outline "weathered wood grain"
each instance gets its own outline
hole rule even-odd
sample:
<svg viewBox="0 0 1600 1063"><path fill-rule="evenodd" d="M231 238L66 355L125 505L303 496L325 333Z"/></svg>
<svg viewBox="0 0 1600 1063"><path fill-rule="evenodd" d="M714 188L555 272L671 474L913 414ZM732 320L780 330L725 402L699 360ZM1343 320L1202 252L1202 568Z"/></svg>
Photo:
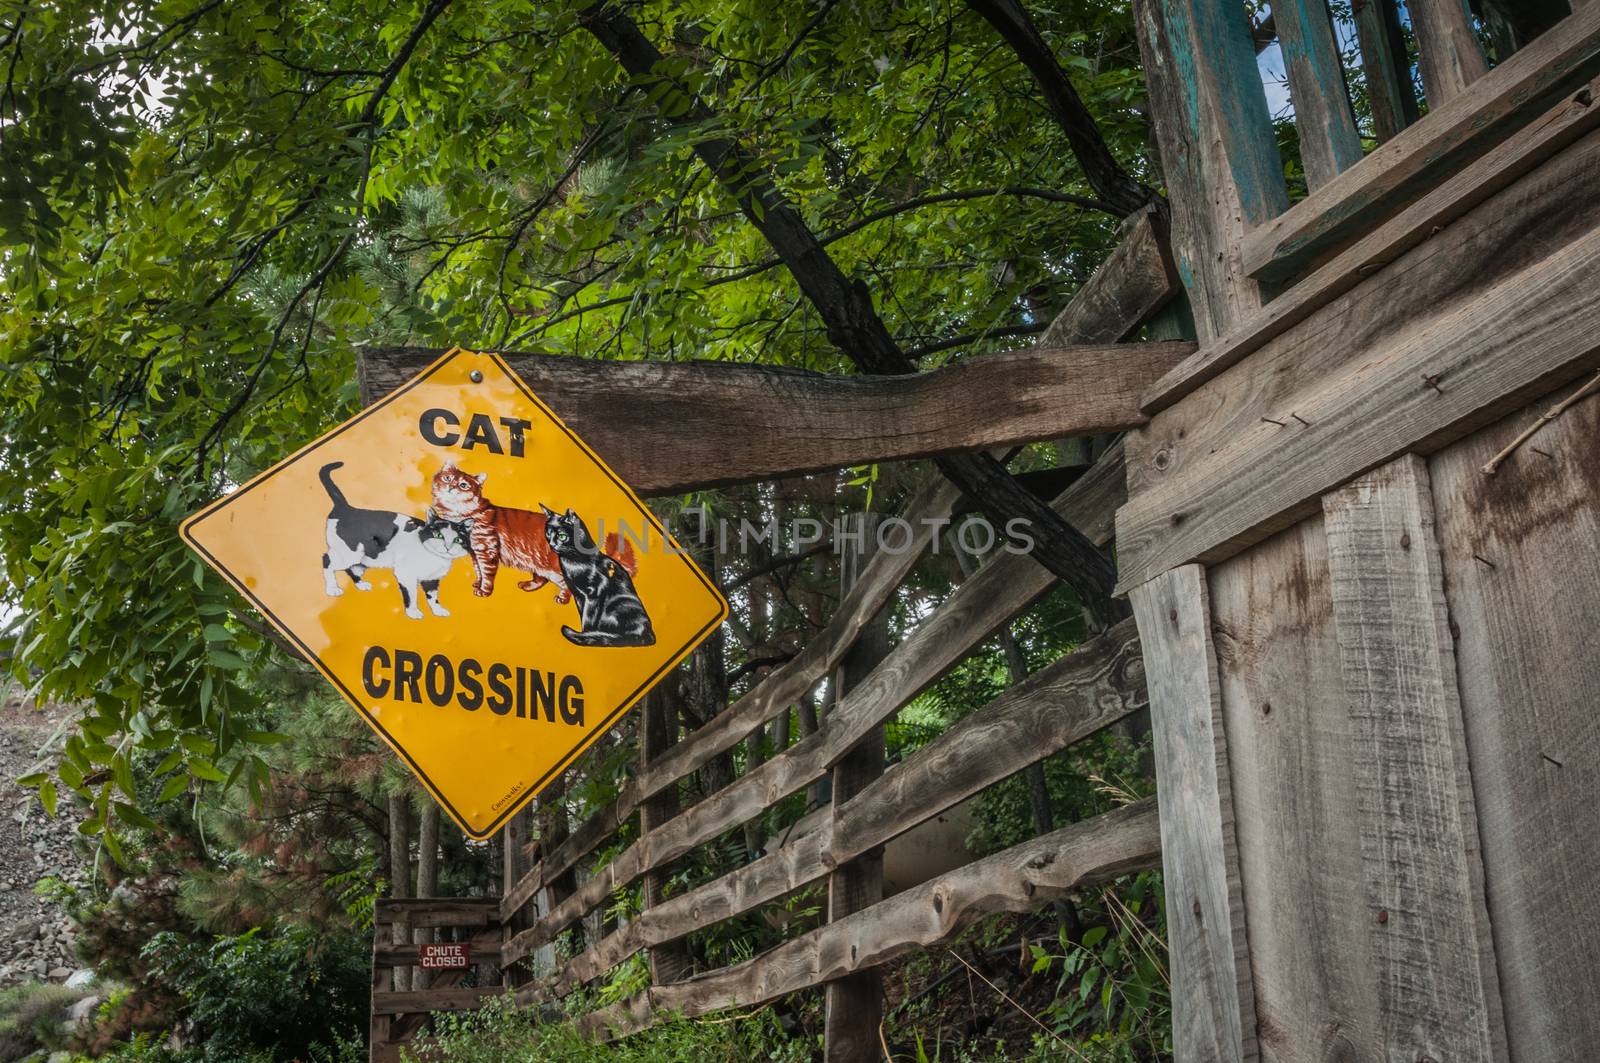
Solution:
<svg viewBox="0 0 1600 1063"><path fill-rule="evenodd" d="M1311 191L1317 189L1364 157L1326 0L1280 0L1272 8L1292 100L1303 168Z"/></svg>
<svg viewBox="0 0 1600 1063"><path fill-rule="evenodd" d="M1472 25L1472 17L1464 0L1407 0L1406 4L1417 45L1422 78L1431 113L1465 93L1471 85L1487 73L1488 67Z"/></svg>
<svg viewBox="0 0 1600 1063"><path fill-rule="evenodd" d="M1410 76L1405 42L1395 0L1352 0L1352 15L1356 28L1375 140L1381 144L1391 139L1401 130L1418 120L1418 104Z"/></svg>
<svg viewBox="0 0 1600 1063"><path fill-rule="evenodd" d="M556 932L604 900L616 886L628 884L646 870L676 858L758 814L764 808L817 779L865 734L917 695L998 628L1049 590L1055 579L1028 556L1000 550L891 652L859 687L845 696L831 714L828 726L741 777L717 793L715 800L703 801L631 845L536 924L506 945L507 963L551 939ZM1106 496L1106 485L1098 480L1086 485L1078 481L1051 504L1068 520L1077 524L1084 503L1100 504Z"/></svg>
<svg viewBox="0 0 1600 1063"><path fill-rule="evenodd" d="M996 448L1034 440L1117 431L1144 422L1136 407L1139 394L1193 349L1180 343L1114 344L1030 349L968 358L939 369L908 376L836 376L779 367L700 361L674 363L599 361L571 357L510 353L503 356L530 388L640 494L649 495L782 477L858 464ZM445 352L437 349L367 348L359 358L363 401L376 402Z"/></svg>
<svg viewBox="0 0 1600 1063"><path fill-rule="evenodd" d="M1432 107L1426 118L1409 127L1281 215L1248 233L1242 249L1243 268L1258 281L1284 281L1301 274L1319 256L1369 230L1380 218L1392 214L1426 189L1519 131L1534 118L1600 74L1600 10L1590 8L1568 19L1449 101ZM1436 0L1438 8L1460 7L1459 0Z"/></svg>
<svg viewBox="0 0 1600 1063"><path fill-rule="evenodd" d="M500 986L456 987L409 992L374 992L372 999L372 1010L375 1014L392 1016L413 1013L446 1012L473 1010L481 1006L485 1000L501 995L506 991Z"/></svg>
<svg viewBox="0 0 1600 1063"><path fill-rule="evenodd" d="M1360 848L1368 940L1378 994L1380 1036L1386 1059L1505 1060L1507 1053L1474 806L1429 480L1423 459L1406 454L1323 497L1332 602L1352 744L1352 783L1361 824Z"/></svg>
<svg viewBox="0 0 1600 1063"><path fill-rule="evenodd" d="M375 902L374 921L378 924L404 923L413 927L484 927L498 924L498 898L381 898Z"/></svg>
<svg viewBox="0 0 1600 1063"><path fill-rule="evenodd" d="M669 1014L694 1016L731 1007L754 1005L945 942L980 917L1001 912L1025 912L1041 907L1073 890L1155 865L1159 854L1159 833L1153 801L1146 800L1072 825L951 872L836 923L825 925L745 963L673 985L653 988L631 1000L584 1017L580 1027L594 1036L616 1037L632 1033Z"/></svg>
<svg viewBox="0 0 1600 1063"><path fill-rule="evenodd" d="M828 808L825 829L799 833L779 849L708 884L666 900L574 959L551 988L559 996L594 978L643 947L680 937L784 896L824 876L829 869L891 839L944 812L991 785L1148 706L1135 624L1129 619L1009 689L905 761L894 765L856 797Z"/></svg>
<svg viewBox="0 0 1600 1063"><path fill-rule="evenodd" d="M1168 373L1141 399L1141 408L1151 416L1163 410L1346 293L1407 252L1446 231L1446 227L1600 126L1600 108L1590 103L1600 91L1600 83L1591 83L1584 91L1561 102L1522 131L1433 188L1401 212L1338 253L1224 337L1205 346Z"/></svg>
<svg viewBox="0 0 1600 1063"><path fill-rule="evenodd" d="M1276 1063L1327 1063L1332 1060L1384 1060L1369 932L1372 918L1362 900L1361 825L1352 788L1353 758L1329 585L1326 538L1320 512L1207 571L1235 825L1261 1056Z"/></svg>
<svg viewBox="0 0 1600 1063"><path fill-rule="evenodd" d="M1600 680L1595 631L1600 631L1600 476L1595 444L1600 438L1600 397L1583 400L1531 439L1491 477L1480 472L1483 464L1559 397L1559 392L1435 454L1429 461L1450 618L1457 627L1456 656L1508 1038L1518 1063L1545 1063L1590 1058L1600 1040L1600 968L1592 960L1600 951L1600 846Z"/></svg>
<svg viewBox="0 0 1600 1063"><path fill-rule="evenodd" d="M1123 220L1116 248L1079 289L1038 340L1042 347L1121 341L1131 334L1153 314L1183 290L1168 248L1168 225L1160 210L1152 205Z"/></svg>
<svg viewBox="0 0 1600 1063"><path fill-rule="evenodd" d="M401 945L387 944L374 952L380 958L380 962L392 965L401 964L416 965L418 961L418 945ZM500 961L500 942L470 943L470 958L472 964L498 965Z"/></svg>
<svg viewBox="0 0 1600 1063"><path fill-rule="evenodd" d="M1131 596L1144 650L1154 744L1171 971L1174 1055L1181 1060L1255 1060L1258 1056L1253 986L1235 839L1228 749L1223 731L1217 663L1211 636L1211 612L1204 571L1190 564L1165 573L1136 588Z"/></svg>
<svg viewBox="0 0 1600 1063"><path fill-rule="evenodd" d="M1352 293L1158 417L1136 440L1142 460L1129 460L1130 500L1117 514L1119 563L1125 588L1188 561L1215 562L1316 510L1319 494L1406 451L1430 452L1600 363L1600 231L1587 203L1548 199L1544 193L1564 180L1588 187L1600 180L1600 138L1592 135L1453 226L1455 237L1422 245Z"/></svg>
<svg viewBox="0 0 1600 1063"><path fill-rule="evenodd" d="M643 715L640 722L639 767L645 769L678 742L677 708L665 686L659 686L646 696ZM680 944L663 941L652 947L650 954L651 980L655 985L677 980L691 966L691 958ZM680 810L676 787L670 786L640 804L639 827L641 833L647 834L671 819ZM666 876L658 870L645 873L642 885L642 917L660 906L665 900Z"/></svg>
<svg viewBox="0 0 1600 1063"><path fill-rule="evenodd" d="M1288 207L1287 192L1245 11L1230 0L1135 0L1134 11L1153 119L1172 208L1172 253L1189 297L1200 341L1209 342L1226 333L1240 319L1258 309L1263 301L1257 284L1246 272L1240 241L1251 228L1265 224Z"/></svg>

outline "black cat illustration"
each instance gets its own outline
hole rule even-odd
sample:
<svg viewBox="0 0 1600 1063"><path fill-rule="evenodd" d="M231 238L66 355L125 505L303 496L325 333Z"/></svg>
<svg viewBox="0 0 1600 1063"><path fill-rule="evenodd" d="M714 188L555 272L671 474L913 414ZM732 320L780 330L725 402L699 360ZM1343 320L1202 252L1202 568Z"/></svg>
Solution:
<svg viewBox="0 0 1600 1063"><path fill-rule="evenodd" d="M581 631L563 625L562 634L574 644L589 646L650 646L656 641L650 619L631 581L636 565L630 546L614 533L607 536L606 552L597 547L588 529L572 508L560 515L541 505L545 518L545 538L558 559L567 588L571 591L580 612Z"/></svg>

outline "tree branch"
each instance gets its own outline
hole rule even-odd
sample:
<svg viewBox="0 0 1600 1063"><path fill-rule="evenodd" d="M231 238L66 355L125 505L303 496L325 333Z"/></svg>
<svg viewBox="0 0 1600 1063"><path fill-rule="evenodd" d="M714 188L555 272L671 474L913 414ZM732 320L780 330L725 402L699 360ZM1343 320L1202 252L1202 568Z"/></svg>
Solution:
<svg viewBox="0 0 1600 1063"><path fill-rule="evenodd" d="M781 258L823 320L829 341L867 374L903 374L917 371L875 310L870 292L862 282L848 279L771 180L765 167L738 143L723 136L709 135L697 141L695 152ZM1127 610L1111 598L1116 574L1110 560L1047 505L1014 481L1000 462L982 453L935 458L945 476L979 501L1014 542L1013 521L1034 534L1033 558L1071 586L1096 616L1108 622L1121 618ZM662 116L675 124L710 125L714 116L705 103L674 78L659 72L662 54L619 7L603 2L580 13L579 21L637 81L654 82L652 95Z"/></svg>
<svg viewBox="0 0 1600 1063"><path fill-rule="evenodd" d="M1100 198L1113 205L1121 216L1130 214L1159 196L1155 191L1135 180L1112 155L1093 117L1020 0L967 0L968 6L990 23L1014 50L1033 75L1049 109L1061 127L1089 183Z"/></svg>

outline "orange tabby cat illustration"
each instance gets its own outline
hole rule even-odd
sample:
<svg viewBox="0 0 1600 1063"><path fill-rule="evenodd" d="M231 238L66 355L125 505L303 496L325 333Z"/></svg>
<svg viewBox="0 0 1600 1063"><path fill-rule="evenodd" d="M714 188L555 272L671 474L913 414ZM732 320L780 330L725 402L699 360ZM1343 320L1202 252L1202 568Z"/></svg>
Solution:
<svg viewBox="0 0 1600 1063"><path fill-rule="evenodd" d="M452 464L446 464L431 479L435 511L448 519L468 524L470 548L476 571L474 594L487 597L493 590L496 573L502 564L531 573L531 578L517 584L523 591L533 591L549 582L559 590L555 601L563 604L571 600L556 553L548 544L545 532L546 518L542 513L496 505L484 496L482 486L487 474L467 474Z"/></svg>

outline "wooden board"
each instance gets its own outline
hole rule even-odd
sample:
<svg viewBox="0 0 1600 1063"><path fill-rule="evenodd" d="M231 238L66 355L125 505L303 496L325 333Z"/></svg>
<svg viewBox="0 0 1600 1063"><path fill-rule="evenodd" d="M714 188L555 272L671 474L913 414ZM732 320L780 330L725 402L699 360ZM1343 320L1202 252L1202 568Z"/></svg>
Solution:
<svg viewBox="0 0 1600 1063"><path fill-rule="evenodd" d="M630 1001L584 1016L579 1027L595 1035L618 1036L640 1030L668 1013L691 1017L731 1007L751 1006L945 942L980 917L996 913L1032 911L1073 890L1156 865L1160 850L1154 802L1148 800L1075 824L941 876L847 918L802 935L753 960L694 979L652 989Z"/></svg>
<svg viewBox="0 0 1600 1063"><path fill-rule="evenodd" d="M770 479L860 464L1000 447L1037 440L1118 431L1144 422L1137 408L1139 395L1194 348L1181 342L1029 349L967 358L940 369L907 376L834 376L794 369L719 362L626 362L512 353L504 357L529 386L639 494L666 494L713 486ZM363 401L370 403L393 390L444 352L434 348L367 348L359 359Z"/></svg>
<svg viewBox="0 0 1600 1063"><path fill-rule="evenodd" d="M1141 400L1141 409L1152 415L1169 406L1352 289L1413 248L1438 236L1449 225L1600 126L1600 108L1583 101L1600 95L1600 83L1591 83L1584 91L1591 95L1564 100L1512 138L1491 150L1458 173L1443 180L1410 206L1345 248L1219 340L1207 344L1164 376ZM1364 9L1370 13L1377 5L1376 1Z"/></svg>
<svg viewBox="0 0 1600 1063"><path fill-rule="evenodd" d="M374 992L372 999L373 1014L390 1016L416 1013L464 1011L477 1009L487 1000L506 992L500 985L479 987L456 987L409 992Z"/></svg>
<svg viewBox="0 0 1600 1063"><path fill-rule="evenodd" d="M1600 627L1600 474L1595 451L1600 435L1600 398L1585 399L1527 442L1491 477L1480 468L1553 401L1553 396L1441 451L1429 461L1451 620L1456 624L1459 679L1508 1036L1518 1063L1543 1063L1590 1058L1600 1040L1600 969L1592 960L1600 951L1600 846L1600 656L1594 649Z"/></svg>
<svg viewBox="0 0 1600 1063"><path fill-rule="evenodd" d="M1253 977L1258 1040L1262 1059L1278 1063L1383 1059L1369 930L1371 917L1362 904L1361 826L1351 785L1353 758L1332 609L1322 517L1319 513L1207 571L1229 765L1236 840Z"/></svg>
<svg viewBox="0 0 1600 1063"><path fill-rule="evenodd" d="M1487 73L1488 67L1476 36L1466 4L1463 0L1407 0L1407 9L1416 40L1424 89L1431 113L1465 93L1471 85Z"/></svg>
<svg viewBox="0 0 1600 1063"><path fill-rule="evenodd" d="M1422 458L1407 454L1323 497L1332 602L1353 752L1350 778L1361 826L1360 846L1365 926L1378 1000L1378 1029L1385 1058L1487 1061L1507 1058L1473 797L1428 475Z"/></svg>
<svg viewBox="0 0 1600 1063"><path fill-rule="evenodd" d="M1279 0L1272 8L1294 109L1301 159L1309 188L1314 191L1363 158L1363 150L1351 106L1340 56L1325 0Z"/></svg>
<svg viewBox="0 0 1600 1063"><path fill-rule="evenodd" d="M1357 0L1352 5L1352 17L1356 28L1375 139L1381 144L1418 119L1417 101L1410 76L1405 44L1395 0Z"/></svg>
<svg viewBox="0 0 1600 1063"><path fill-rule="evenodd" d="M1600 9L1590 7L1548 32L1447 102L1433 106L1428 114L1285 212L1248 233L1242 249L1242 269L1259 281L1285 281L1300 274L1317 256L1360 235L1419 195L1423 190L1515 134L1530 121L1600 74ZM1460 0L1431 0L1441 6L1452 6L1460 12Z"/></svg>
<svg viewBox="0 0 1600 1063"><path fill-rule="evenodd" d="M1163 413L1129 440L1130 502L1118 512L1118 560L1124 589L1190 560L1216 562L1315 511L1321 493L1406 451L1429 452L1600 363L1600 232L1585 193L1600 182L1600 136L1591 134L1536 171L1260 351Z"/></svg>
<svg viewBox="0 0 1600 1063"><path fill-rule="evenodd" d="M1204 571L1194 564L1165 573L1138 587L1131 596L1144 650L1154 743L1171 971L1174 1054L1178 1060L1256 1060L1256 1021L1233 823L1227 743L1223 733L1217 667L1211 634L1211 614Z"/></svg>
<svg viewBox="0 0 1600 1063"><path fill-rule="evenodd" d="M1039 339L1039 346L1113 342L1124 339L1183 290L1168 249L1168 224L1159 209L1150 206L1123 220L1117 247L1080 288Z"/></svg>
<svg viewBox="0 0 1600 1063"><path fill-rule="evenodd" d="M1287 191L1246 15L1233 0L1134 0L1134 14L1164 174L1169 187L1172 216L1172 254L1188 294L1199 338L1205 343L1222 335L1264 302L1257 284L1246 272L1240 244L1246 232L1269 221L1288 207Z"/></svg>

